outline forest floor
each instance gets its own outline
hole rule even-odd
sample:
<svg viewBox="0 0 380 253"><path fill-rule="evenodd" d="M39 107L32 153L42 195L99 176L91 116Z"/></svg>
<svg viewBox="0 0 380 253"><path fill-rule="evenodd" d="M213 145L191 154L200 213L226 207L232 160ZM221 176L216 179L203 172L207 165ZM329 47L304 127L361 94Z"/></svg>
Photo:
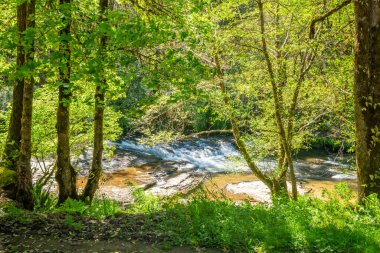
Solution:
<svg viewBox="0 0 380 253"><path fill-rule="evenodd" d="M0 252L98 252L144 252L148 253L155 252L184 253L196 252L215 253L222 251L211 249L206 249L186 247L172 247L166 242L166 238L155 232L150 232L149 226L155 219L148 219L142 215L122 215L118 217L99 220L77 216L62 214L43 216L31 214L24 217L19 217L15 219L8 219L0 218Z"/></svg>
<svg viewBox="0 0 380 253"><path fill-rule="evenodd" d="M39 252L37 253L64 252L80 253L85 252L109 252L148 253L157 253L161 252L176 253L191 253L195 252L214 253L222 252L223 251L208 249L195 249L188 247L177 247L166 250L160 249L159 246L137 241L133 242L126 242L122 240L113 239L105 241L93 240L73 240L63 239L57 240L56 238L47 236L33 236L23 239L16 237L9 238L9 236L6 236L0 239L1 244L0 247L0 252Z"/></svg>

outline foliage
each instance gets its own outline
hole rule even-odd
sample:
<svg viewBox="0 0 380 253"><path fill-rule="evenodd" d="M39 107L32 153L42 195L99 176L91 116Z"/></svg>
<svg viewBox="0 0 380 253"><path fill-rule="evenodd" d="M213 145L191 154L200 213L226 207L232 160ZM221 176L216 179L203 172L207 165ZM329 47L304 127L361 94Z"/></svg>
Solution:
<svg viewBox="0 0 380 253"><path fill-rule="evenodd" d="M63 85L73 95L62 103L70 108L70 141L72 159L93 146L95 89L104 78L107 82L101 85L105 92L104 142L115 141L123 134L143 134L139 142L153 144L178 139L189 133L213 129L230 129L233 115L242 142L247 144L247 154L254 160L277 156L279 163L278 169L289 166L291 155L316 143L326 143L334 148L354 146L354 120L352 90L353 83L352 38L354 28L352 23L353 9L351 5L317 25L314 39L307 36L311 18L318 16L337 5L338 0L265 1L262 14L257 1L243 0L119 1L112 1L112 8L106 11L101 19L96 0L73 1L59 6L58 1L38 1L35 17L36 27L25 32L26 41L35 37L35 58L32 64L19 68L16 58L19 44L15 12L20 1L5 0L0 7L0 153L3 149L10 115L11 89L19 78L33 77L35 81L33 107L32 156L39 161L54 163L57 143L56 128L57 88ZM304 197L297 202L278 199L270 206L246 203L238 205L229 201L213 201L199 196L187 202L175 198L163 199L147 194L141 189L133 192L134 201L125 211L125 215L138 214L165 218L149 225L153 231L167 236L172 244L186 244L203 247L213 247L238 252L380 252L380 205L377 196L369 196L361 206L351 203L352 192L344 185L339 185L334 192L325 192L326 201ZM80 231L85 225L74 218L80 216L102 219L112 217L124 210L114 201L96 198L91 205L70 198L59 207L41 180L32 188L37 212L67 214L62 222L66 227ZM28 226L31 221L31 215L9 204L3 209L10 218ZM0 167L0 187L15 181L15 173ZM71 74L69 83L60 83L60 71L69 61ZM69 13L72 18L70 34L58 35L64 24L63 17ZM63 39L70 45L70 59L63 54L61 46ZM376 127L373 131L374 143L378 140L378 132ZM283 154L286 140L291 154ZM280 136L279 125L284 126L286 134ZM107 38L107 43L100 43L101 38ZM281 114L281 124L276 115ZM263 33L262 22L267 29Z"/></svg>
<svg viewBox="0 0 380 253"><path fill-rule="evenodd" d="M34 145L33 154L36 158L45 159L54 154L57 141L55 126L56 122L55 115L56 114L55 109L56 101L50 98L56 96L56 91L47 86L35 91L35 98L34 107L37 109L33 115L33 143L37 143L40 145ZM83 83L83 88L79 89L81 93L77 95L71 105L71 113L72 117L71 124L71 136L70 143L73 155L77 157L81 154L83 150L87 149L92 146L93 130L92 124L93 122L93 116L92 111L94 100L88 85L92 84ZM105 142L116 140L121 132L121 129L118 125L118 120L121 115L110 108L107 108L105 112L105 119L104 130ZM106 144L105 148L109 148Z"/></svg>
<svg viewBox="0 0 380 253"><path fill-rule="evenodd" d="M1 215L6 217L6 218L10 220L14 220L24 225L28 225L32 223L33 219L33 217L29 212L22 209L16 207L14 203L5 203L7 204L2 204L0 205Z"/></svg>
<svg viewBox="0 0 380 253"><path fill-rule="evenodd" d="M164 201L161 202L162 199L150 193L146 193L143 189L137 189L132 192L133 198L133 203L130 204L126 210L127 212L134 213L145 213L147 214L156 212L162 210L162 206L164 203Z"/></svg>
<svg viewBox="0 0 380 253"><path fill-rule="evenodd" d="M90 207L79 201L68 200L61 206L46 213L64 213L65 215L61 221L63 225L73 230L80 231L86 227L86 221L79 216L101 219L110 219L119 212L119 217L129 219L136 217L146 216L146 223L141 228L141 234L148 233L153 233L167 238L164 245L190 245L196 247L218 248L230 252L378 252L380 248L380 201L375 195L369 196L361 206L351 202L350 197L352 193L346 184L340 184L331 192L326 192L326 200L322 200L308 197L301 197L298 201L278 200L272 205L255 204L244 202L238 205L228 200L209 200L203 195L199 195L188 201L184 201L177 197L165 199L161 199L145 193L141 190L134 192L135 202L128 206L123 210L114 202L106 199L95 200ZM36 216L32 213L21 210L12 205L7 205L3 211L8 220L14 220L26 225L30 224Z"/></svg>
<svg viewBox="0 0 380 253"><path fill-rule="evenodd" d="M245 203L238 205L229 201L210 201L206 199L197 198L185 204L181 203L176 203L165 209L167 216L161 223L157 224L158 230L169 235L172 244L177 245L188 244L199 247L220 248L230 252L378 252L380 248L380 228L378 223L380 206L379 200L373 195L367 200L367 206L356 206L347 201L344 193L348 193L348 188L343 185L329 196L326 202L314 198L303 197L298 201L283 201L275 202L273 206Z"/></svg>
<svg viewBox="0 0 380 253"><path fill-rule="evenodd" d="M74 230L79 231L83 228L83 224L80 222L75 221L74 217L70 215L66 215L62 222L67 228Z"/></svg>
<svg viewBox="0 0 380 253"><path fill-rule="evenodd" d="M64 202L61 206L54 210L54 212L61 212L74 215L80 215L94 218L99 219L113 216L121 211L119 204L115 201L102 198L104 199L94 199L90 206L81 201L69 199Z"/></svg>
<svg viewBox="0 0 380 253"><path fill-rule="evenodd" d="M16 176L17 176L15 171L7 169L3 167L0 167L0 188L1 188L8 185L16 182Z"/></svg>
<svg viewBox="0 0 380 253"><path fill-rule="evenodd" d="M52 196L50 191L48 190L50 189L45 189L45 184L41 181L37 181L37 182L33 187L32 192L35 205L34 206L34 210L45 211L53 210L57 203L57 199L53 196Z"/></svg>

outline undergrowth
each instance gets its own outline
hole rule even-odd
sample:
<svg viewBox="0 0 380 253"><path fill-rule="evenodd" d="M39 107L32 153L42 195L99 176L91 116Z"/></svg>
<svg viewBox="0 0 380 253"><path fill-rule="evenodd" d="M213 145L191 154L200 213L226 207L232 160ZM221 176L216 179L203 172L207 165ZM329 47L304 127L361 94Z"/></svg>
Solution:
<svg viewBox="0 0 380 253"><path fill-rule="evenodd" d="M85 224L77 224L71 215L78 215L100 219L113 216L117 214L130 217L136 214L144 215L152 221L141 227L141 233L149 231L166 238L165 245L190 245L196 247L218 248L230 252L371 252L375 253L380 252L380 203L378 198L373 195L367 198L363 205L352 203L351 192L345 183L336 187L335 191L325 193L326 200L322 200L308 197L302 197L297 201L292 201L281 199L274 200L272 205L244 203L238 205L230 200L210 200L202 194L195 194L191 200L185 201L178 197L163 199L137 190L134 195L135 199L134 203L122 210L116 202L105 199L96 200L89 206L79 201L68 200L61 206L47 212L50 213L62 212L67 214L62 222L66 227L70 227L74 230L81 229ZM13 219L18 219L27 225L30 218L16 207L4 209L5 215Z"/></svg>
<svg viewBox="0 0 380 253"><path fill-rule="evenodd" d="M52 211L54 212L72 214L88 217L100 219L104 218L111 217L120 212L121 208L117 202L112 200L106 199L94 199L90 206L81 201L69 199L60 206Z"/></svg>

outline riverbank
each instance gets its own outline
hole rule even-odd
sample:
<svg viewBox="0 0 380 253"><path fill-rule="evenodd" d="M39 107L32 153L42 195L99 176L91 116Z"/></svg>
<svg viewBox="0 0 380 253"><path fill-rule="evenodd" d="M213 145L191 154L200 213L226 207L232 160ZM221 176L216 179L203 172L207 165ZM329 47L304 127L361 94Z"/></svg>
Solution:
<svg viewBox="0 0 380 253"><path fill-rule="evenodd" d="M31 213L14 207L10 204L2 205L0 215L0 252L115 252L129 249L139 252L159 252L169 250L169 252L363 252L376 253L380 251L380 201L374 197L369 199L364 206L359 206L349 200L352 193L346 185L341 185L333 192L329 192L325 200L307 197L302 197L297 201L276 200L270 205L242 202L238 205L230 200L211 200L200 193L193 196L186 202L179 198L161 198L147 194L142 191L135 192L135 201L123 207L107 199L97 200L89 207L83 203L71 200L58 207L43 208Z"/></svg>

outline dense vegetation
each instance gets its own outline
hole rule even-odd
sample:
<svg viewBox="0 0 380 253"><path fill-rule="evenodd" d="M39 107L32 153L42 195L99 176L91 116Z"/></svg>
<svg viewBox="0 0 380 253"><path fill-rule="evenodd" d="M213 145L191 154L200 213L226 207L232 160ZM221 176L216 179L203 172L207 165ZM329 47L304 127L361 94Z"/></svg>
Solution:
<svg viewBox="0 0 380 253"><path fill-rule="evenodd" d="M218 248L230 252L377 252L380 247L379 234L380 204L374 195L365 201L364 205L355 205L349 202L352 193L346 185L339 185L334 192L326 192L327 201L301 197L298 201L292 202L277 199L272 206L244 204L238 205L228 200L209 201L200 191L189 204L181 202L178 198L162 199L136 191L134 203L124 208L119 207L117 203L109 200L96 200L90 207L79 201L69 200L57 208L51 205L41 207L32 215L12 206L4 207L6 214L1 218L6 227L0 228L0 233L8 229L13 233L25 233L31 236L36 243L36 249L42 250L49 247L39 242L39 237L44 238L52 232L55 238L65 238L69 240L77 238L90 239L133 241L141 240L156 244L157 249L168 249L182 245L190 245L196 248ZM28 250L27 245L14 245L7 241L7 248L16 251ZM94 220L103 220L100 226Z"/></svg>
<svg viewBox="0 0 380 253"><path fill-rule="evenodd" d="M108 143L132 135L147 144L172 141L212 133L230 134L251 172L269 188L273 197L273 206L243 204L236 205L229 201L214 201L196 198L186 203L170 200L152 200L152 209L138 202L122 211L128 213L141 212L151 219L148 228L141 228L141 233L149 231L161 236L172 245L187 245L211 247L234 251L375 252L379 251L380 137L380 6L379 0L299 0L295 1L233 0L23 0L17 1L5 0L0 5L0 151L1 155L0 186L19 208L51 215L57 212L102 218L115 214L121 208L110 200L100 202L94 198L103 172L102 159L114 150ZM357 202L353 205L350 192L340 189L339 196L324 201L299 196L293 158L298 151L316 146L326 142L333 148L355 153L358 182ZM83 190L78 190L76 160L86 149L92 152L90 169ZM4 219L15 219L16 223L29 222L28 213L6 204ZM54 177L57 184L57 199L43 188ZM263 170L258 164L258 160L273 157L277 164ZM81 226L66 216L63 221L79 231ZM33 164L38 162L43 170L36 173ZM287 179L291 184L291 191L287 186Z"/></svg>

